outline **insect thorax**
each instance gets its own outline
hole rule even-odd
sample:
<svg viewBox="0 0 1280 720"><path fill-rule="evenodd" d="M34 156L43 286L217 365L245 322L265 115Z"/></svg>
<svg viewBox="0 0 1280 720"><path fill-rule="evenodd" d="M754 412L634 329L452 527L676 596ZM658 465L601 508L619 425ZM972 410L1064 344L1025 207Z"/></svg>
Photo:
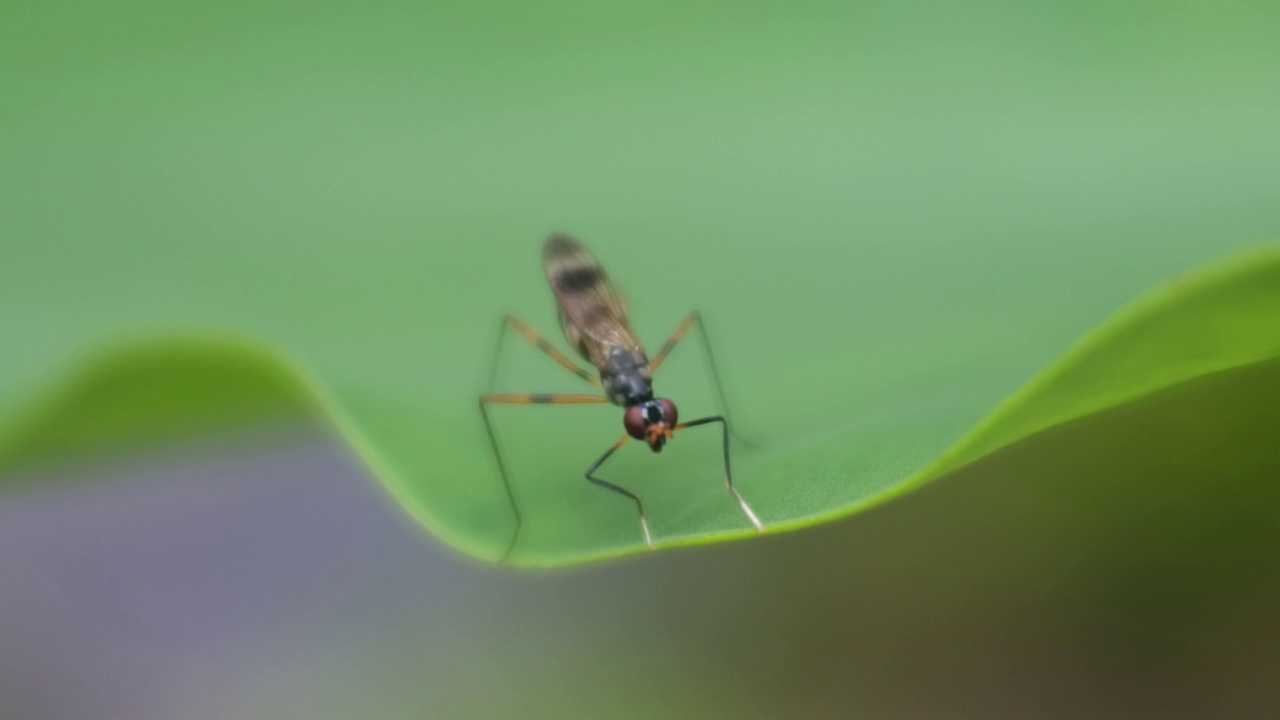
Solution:
<svg viewBox="0 0 1280 720"><path fill-rule="evenodd" d="M652 378L647 358L630 350L615 347L610 350L607 361L601 369L601 381L607 398L612 404L628 407L653 399Z"/></svg>

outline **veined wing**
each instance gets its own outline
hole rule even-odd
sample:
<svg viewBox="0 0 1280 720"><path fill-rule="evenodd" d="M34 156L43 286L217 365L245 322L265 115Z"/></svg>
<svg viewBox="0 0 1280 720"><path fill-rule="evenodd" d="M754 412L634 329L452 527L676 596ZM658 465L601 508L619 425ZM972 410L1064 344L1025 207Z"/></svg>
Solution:
<svg viewBox="0 0 1280 720"><path fill-rule="evenodd" d="M644 356L644 350L630 325L625 303L609 279L603 267L589 251L574 239L562 234L553 234L546 242L543 253L544 268L558 303L562 328L569 343L585 358L598 367L603 367L610 347L619 347Z"/></svg>

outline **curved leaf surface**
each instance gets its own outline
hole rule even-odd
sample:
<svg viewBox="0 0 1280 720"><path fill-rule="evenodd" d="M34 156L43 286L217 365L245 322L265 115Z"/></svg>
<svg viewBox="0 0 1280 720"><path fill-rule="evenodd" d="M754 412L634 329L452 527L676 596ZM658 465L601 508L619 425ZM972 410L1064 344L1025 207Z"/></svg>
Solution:
<svg viewBox="0 0 1280 720"><path fill-rule="evenodd" d="M536 262L541 235L558 228L582 236L628 293L641 337L655 347L690 308L703 310L728 388L734 424L757 445L734 447L737 482L771 529L782 530L849 513L955 469L1025 436L1204 373L1276 355L1275 256L1257 255L1162 288L1126 314L1094 331L1117 308L1169 277L1277 234L1280 104L1264 88L1280 66L1266 33L1231 33L1154 3L1117 18L1100 2L1077 8L1096 23L1045 22L1037 10L1006 8L982 17L944 7L876 12L799 3L780 16L764 4L698 5L673 25L658 7L620 19L583 2L569 21L547 9L336 8L281 4L269 18L232 3L213 19L138 0L97 16L42 5L0 23L4 96L0 197L5 198L4 258L0 265L0 411L11 419L0 437L0 468L17 480L32 462L302 413L331 420L406 510L450 544L480 557L498 557L512 536L513 519L476 411L501 313L514 310L555 340L552 305ZM643 549L632 506L582 480L582 470L622 433L616 408L505 408L495 416L525 522L512 562L552 566ZM722 488L716 437L689 432L658 458L630 448L607 466L607 477L644 496L658 541L665 546L749 535L747 524ZM715 411L696 344L684 345L661 372L659 391L677 400L685 418ZM528 347L510 344L501 389L578 392L580 383ZM1267 27L1274 9L1237 8L1229 27ZM164 33L119 22L128 17L156 17ZM1107 42L1140 29L1148 44ZM84 360L107 342L125 350Z"/></svg>

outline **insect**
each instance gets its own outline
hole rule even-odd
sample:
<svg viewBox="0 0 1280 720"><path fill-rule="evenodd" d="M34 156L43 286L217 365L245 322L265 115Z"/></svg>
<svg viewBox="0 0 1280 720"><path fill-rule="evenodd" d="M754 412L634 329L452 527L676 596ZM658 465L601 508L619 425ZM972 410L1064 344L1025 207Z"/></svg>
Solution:
<svg viewBox="0 0 1280 720"><path fill-rule="evenodd" d="M756 530L764 533L764 525L733 485L730 461L730 429L725 415L715 415L679 423L677 406L669 399L654 396L653 377L686 334L697 325L719 402L724 406L724 395L699 312L690 312L651 360L630 325L625 303L594 256L579 242L563 234L552 234L545 243L541 259L556 302L561 329L570 346L598 370L594 375L550 344L528 324L509 314L503 318L490 379L491 390L495 381L503 340L509 328L515 330L559 365L601 390L599 394L513 394L488 392L480 397L480 411L517 524L503 561L516 546L522 521L489 415L490 404L611 404L624 408L622 437L587 467L584 478L595 485L633 500L647 547L655 548L641 498L634 492L595 475L608 458L633 439L644 441L652 452L661 453L677 432L696 427L719 424L722 435L724 475L727 489Z"/></svg>

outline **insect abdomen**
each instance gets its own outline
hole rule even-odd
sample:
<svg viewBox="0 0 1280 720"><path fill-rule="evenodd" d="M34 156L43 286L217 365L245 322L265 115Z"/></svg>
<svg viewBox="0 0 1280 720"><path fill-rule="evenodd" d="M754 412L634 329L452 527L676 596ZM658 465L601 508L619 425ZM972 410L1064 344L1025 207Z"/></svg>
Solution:
<svg viewBox="0 0 1280 720"><path fill-rule="evenodd" d="M565 235L555 234L548 239L544 247L543 260L550 281L557 292L568 294L586 293L607 279L603 266L576 241Z"/></svg>
<svg viewBox="0 0 1280 720"><path fill-rule="evenodd" d="M584 359L599 365L601 348L590 347L590 339L584 331L583 324L590 325L615 315L617 310L610 307L608 295L596 291L609 282L602 266L582 245L568 235L552 234L544 245L543 260L548 279L559 299L558 306L560 323L567 341ZM572 305L578 317L577 321L566 312L566 305Z"/></svg>
<svg viewBox="0 0 1280 720"><path fill-rule="evenodd" d="M645 353L628 320L626 304L595 257L574 239L555 233L546 241L543 252L544 269L557 301L562 329L571 346L604 374L614 349L622 349L644 360Z"/></svg>

